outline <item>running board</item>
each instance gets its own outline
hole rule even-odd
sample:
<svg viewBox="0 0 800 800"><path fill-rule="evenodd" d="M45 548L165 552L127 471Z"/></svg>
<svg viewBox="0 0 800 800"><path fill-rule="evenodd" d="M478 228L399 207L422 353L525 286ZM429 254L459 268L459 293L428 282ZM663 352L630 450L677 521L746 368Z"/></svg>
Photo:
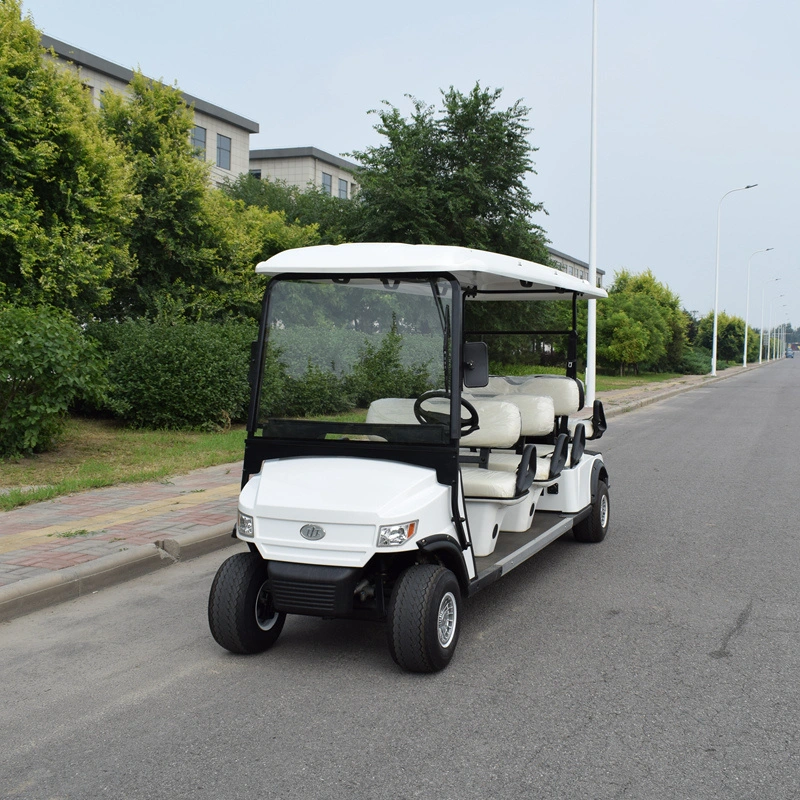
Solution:
<svg viewBox="0 0 800 800"><path fill-rule="evenodd" d="M577 515L565 515L554 512L536 512L531 528L521 533L499 533L495 550L490 556L475 558L477 573L476 578L470 582L469 591L470 596L489 585L528 559L573 528Z"/></svg>

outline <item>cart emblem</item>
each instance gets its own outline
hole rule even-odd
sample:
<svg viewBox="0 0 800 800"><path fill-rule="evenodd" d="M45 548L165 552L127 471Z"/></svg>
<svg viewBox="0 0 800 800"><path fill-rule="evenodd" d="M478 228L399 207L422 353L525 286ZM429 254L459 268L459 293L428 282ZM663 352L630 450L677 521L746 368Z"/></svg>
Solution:
<svg viewBox="0 0 800 800"><path fill-rule="evenodd" d="M320 526L312 524L305 524L300 530L301 536L308 540L320 540L326 535L326 531Z"/></svg>

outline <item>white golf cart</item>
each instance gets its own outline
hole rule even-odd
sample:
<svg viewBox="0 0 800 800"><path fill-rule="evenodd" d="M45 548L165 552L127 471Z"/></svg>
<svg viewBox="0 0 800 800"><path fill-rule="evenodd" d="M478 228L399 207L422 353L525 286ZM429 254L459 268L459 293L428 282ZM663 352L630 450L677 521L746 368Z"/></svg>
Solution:
<svg viewBox="0 0 800 800"><path fill-rule="evenodd" d="M347 244L288 250L258 265L256 272L270 276L251 364L252 390L236 536L250 547L221 564L211 588L208 613L211 632L219 644L233 653L257 653L270 647L278 638L287 614L386 621L390 654L402 669L419 672L439 671L449 663L458 642L463 599L484 588L570 530L582 542L601 542L609 527L608 475L601 454L585 449L586 440L599 439L606 427L601 403L595 402L590 419L574 417L583 409L583 387L576 375L578 299L606 297L604 290L552 268L506 256L454 247L393 244ZM559 331L469 330L470 303L520 301L571 300L571 326ZM518 337L527 347L567 336L566 375L489 376L488 349L497 336Z"/></svg>

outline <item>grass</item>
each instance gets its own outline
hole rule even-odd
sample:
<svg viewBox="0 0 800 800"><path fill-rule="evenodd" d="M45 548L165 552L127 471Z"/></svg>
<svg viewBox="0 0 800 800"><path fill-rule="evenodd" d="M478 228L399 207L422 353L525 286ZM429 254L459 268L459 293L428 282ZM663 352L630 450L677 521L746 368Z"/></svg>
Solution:
<svg viewBox="0 0 800 800"><path fill-rule="evenodd" d="M113 485L163 479L198 468L236 461L242 458L245 432L242 426L220 433L132 430L112 421L70 418L56 450L23 458L0 461L0 510L5 510L71 493Z"/></svg>

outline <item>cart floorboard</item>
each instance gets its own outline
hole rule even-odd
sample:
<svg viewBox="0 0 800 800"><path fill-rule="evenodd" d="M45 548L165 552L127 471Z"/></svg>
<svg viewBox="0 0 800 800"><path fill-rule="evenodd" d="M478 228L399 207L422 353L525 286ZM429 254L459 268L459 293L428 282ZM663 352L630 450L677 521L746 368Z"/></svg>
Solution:
<svg viewBox="0 0 800 800"><path fill-rule="evenodd" d="M475 591L489 584L522 563L568 531L572 529L575 515L567 515L557 512L537 512L531 526L527 531L516 533L500 533L494 552L488 556L475 558L477 573L475 583Z"/></svg>

